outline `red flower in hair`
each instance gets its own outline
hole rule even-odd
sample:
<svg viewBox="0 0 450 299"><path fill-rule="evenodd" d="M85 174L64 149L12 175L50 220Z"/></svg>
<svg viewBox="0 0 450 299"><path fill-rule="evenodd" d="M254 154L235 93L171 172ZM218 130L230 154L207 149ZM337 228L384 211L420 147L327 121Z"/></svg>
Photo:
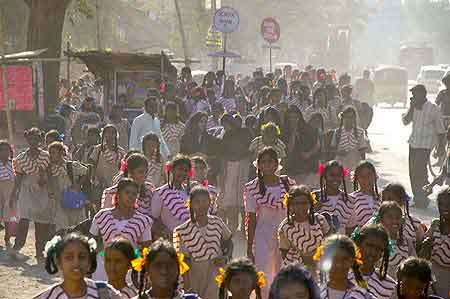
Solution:
<svg viewBox="0 0 450 299"><path fill-rule="evenodd" d="M117 205L117 200L118 202L117 195L118 194L114 194L112 198L112 205L115 206Z"/></svg>
<svg viewBox="0 0 450 299"><path fill-rule="evenodd" d="M165 93L166 91L166 85L164 82L160 84L160 93Z"/></svg>
<svg viewBox="0 0 450 299"><path fill-rule="evenodd" d="M193 178L195 175L194 169L192 167L189 171L189 174L188 174L190 178Z"/></svg>
<svg viewBox="0 0 450 299"><path fill-rule="evenodd" d="M202 185L205 187L208 187L209 185L209 181L206 179L202 181Z"/></svg>
<svg viewBox="0 0 450 299"><path fill-rule="evenodd" d="M321 176L324 174L325 169L325 165L321 163L319 163L318 171L318 175Z"/></svg>
<svg viewBox="0 0 450 299"><path fill-rule="evenodd" d="M166 166L166 171L168 174L171 170L171 166L170 163L167 163Z"/></svg>
<svg viewBox="0 0 450 299"><path fill-rule="evenodd" d="M343 176L344 178L348 176L348 169L344 167L343 168Z"/></svg>
<svg viewBox="0 0 450 299"><path fill-rule="evenodd" d="M123 161L122 159L120 171L124 173L128 170L127 169L128 163L126 159L124 159Z"/></svg>

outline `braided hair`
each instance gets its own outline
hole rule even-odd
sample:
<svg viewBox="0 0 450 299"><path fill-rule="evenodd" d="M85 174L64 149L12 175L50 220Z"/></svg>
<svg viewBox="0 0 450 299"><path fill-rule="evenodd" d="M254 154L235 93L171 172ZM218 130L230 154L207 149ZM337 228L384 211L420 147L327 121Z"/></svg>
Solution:
<svg viewBox="0 0 450 299"><path fill-rule="evenodd" d="M336 148L340 147L339 146L342 134L342 130L344 126L344 119L347 114L352 113L354 117L353 130L354 137L357 139L358 137L357 117L357 115L356 111L353 107L349 106L344 111L339 114L340 122L339 127L336 134Z"/></svg>
<svg viewBox="0 0 450 299"><path fill-rule="evenodd" d="M405 188L399 183L390 183L384 187L382 194L382 202L387 201L386 196L386 192L390 192L401 201L397 202L402 209L403 207L403 213L407 216L411 223L412 224L415 222L412 217L410 213L409 204L409 196L406 192ZM415 231L418 229L413 225L412 226Z"/></svg>
<svg viewBox="0 0 450 299"><path fill-rule="evenodd" d="M362 169L366 168L370 170L373 174L375 178L374 184L372 192L374 196L378 199L380 198L379 195L378 187L377 182L377 175L376 170L373 164L366 160L362 160L364 161L360 161L360 162L356 168L354 174L354 190L358 190L359 186L358 177Z"/></svg>
<svg viewBox="0 0 450 299"><path fill-rule="evenodd" d="M257 161L258 165L264 156L268 156L272 159L278 163L278 155L276 151L273 147L265 147L260 151L258 152ZM266 187L264 183L263 174L261 170L257 166L257 176L259 188L259 194L260 194L264 196L266 192Z"/></svg>
<svg viewBox="0 0 450 299"><path fill-rule="evenodd" d="M428 298L428 291L431 284L433 280L432 276L431 265L427 260L414 257L410 257L401 263L397 271L397 284L396 289L397 295L399 299L407 299L402 293L400 289L401 284L405 278L412 278L417 280L426 284L421 295L422 299Z"/></svg>
<svg viewBox="0 0 450 299"><path fill-rule="evenodd" d="M254 284L254 288L256 295L256 299L262 299L261 290L257 282L257 270L254 264L249 260L245 258L239 258L241 259L236 259L232 261L226 266L225 271L225 275L224 280L219 289L219 299L223 299L227 298L227 291L233 277L238 274L243 273L247 274L253 278Z"/></svg>
<svg viewBox="0 0 450 299"><path fill-rule="evenodd" d="M179 166L180 165L185 165L189 168L187 169L192 169L192 163L189 157L185 155L179 154L177 154L168 164L167 179L168 185L170 189L173 189L173 184L174 186L173 178L171 181L171 175L175 167ZM186 191L188 195L190 192L190 178L189 175L187 178Z"/></svg>
<svg viewBox="0 0 450 299"><path fill-rule="evenodd" d="M399 215L403 215L403 212L401 208L398 204L397 202L392 201L388 201L386 202L382 202L382 203L378 211L379 218L381 222L381 220L385 214L385 213L389 211L396 210L401 214ZM404 221L401 221L400 225L399 234L399 238L397 244L402 244L404 240L403 233L404 225Z"/></svg>
<svg viewBox="0 0 450 299"><path fill-rule="evenodd" d="M162 159L161 160L160 145L160 140L157 134L153 133L149 133L143 137L142 146L142 151L149 159L153 159L153 155L155 154L156 156L155 161L156 163L160 163ZM147 153L146 150L146 143L151 141L155 142L157 144L156 151L155 153Z"/></svg>
<svg viewBox="0 0 450 299"><path fill-rule="evenodd" d="M344 168L342 164L338 161L337 160L333 160L327 162L324 167L324 171L320 174L320 201L322 202L326 201L328 196L327 193L327 175L331 168L336 167L339 169L340 173L342 173L342 183L344 191L344 202L348 201L348 195L345 182L344 172Z"/></svg>
<svg viewBox="0 0 450 299"><path fill-rule="evenodd" d="M192 207L192 201L196 198L200 196L206 196L210 201L210 194L207 188L202 186L196 186L190 191L189 195L189 199L190 203L189 208L191 222L195 224L196 222L195 213Z"/></svg>
<svg viewBox="0 0 450 299"><path fill-rule="evenodd" d="M292 225L294 222L293 218L292 220L291 206L291 202L297 199L302 196L306 197L309 200L310 206L308 214L309 222L311 225L315 225L314 208L313 198L311 192L311 191L307 186L303 185L299 186L295 186L290 189L288 195L289 196L287 206L287 215L288 223Z"/></svg>
<svg viewBox="0 0 450 299"><path fill-rule="evenodd" d="M383 240L384 247L382 260L378 275L380 279L384 280L386 278L389 265L390 252L389 243L389 236L387 231L382 225L378 224L371 224L361 228L359 235L352 235L352 238L358 247L361 247L361 245L367 237L372 237Z"/></svg>

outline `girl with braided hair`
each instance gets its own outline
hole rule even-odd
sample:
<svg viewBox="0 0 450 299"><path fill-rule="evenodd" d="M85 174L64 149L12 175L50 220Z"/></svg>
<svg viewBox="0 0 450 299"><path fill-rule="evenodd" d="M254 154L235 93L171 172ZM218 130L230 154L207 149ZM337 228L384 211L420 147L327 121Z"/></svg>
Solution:
<svg viewBox="0 0 450 299"><path fill-rule="evenodd" d="M184 278L184 288L196 291L203 298L213 298L217 295L217 291L214 278L218 273L219 268L224 267L227 260L231 257L233 248L231 237L231 231L219 217L210 215L209 212L212 199L208 189L202 186L196 186L191 191L186 204L189 210L190 215L190 219L174 229L173 240L174 245L178 252L183 253L190 268L190 270Z"/></svg>
<svg viewBox="0 0 450 299"><path fill-rule="evenodd" d="M277 153L275 149L271 147L267 147L260 151L256 160L257 178L246 184L244 193L245 209L247 216L247 257L254 261L257 267L267 275L268 284L272 282L273 278L280 268L282 261L279 249L277 237L279 225L286 215L286 208L283 203L285 195L296 182L288 177L278 175L279 167L279 161ZM265 296L268 290L263 288L263 296Z"/></svg>
<svg viewBox="0 0 450 299"><path fill-rule="evenodd" d="M146 177L146 181L150 182L156 187L161 186L165 181L165 173L164 169L165 165L164 157L160 154L160 140L157 134L153 133L149 133L143 137L142 146L142 151L146 157L149 163L148 169Z"/></svg>
<svg viewBox="0 0 450 299"><path fill-rule="evenodd" d="M382 225L372 224L362 227L361 229L356 228L351 237L352 239L361 251L362 263L360 270L367 282L369 293L376 298L383 299L389 299L395 290L396 281L387 275L389 265L389 259L391 251L394 250L392 241L390 243L389 235ZM375 268L379 265L379 269Z"/></svg>
<svg viewBox="0 0 450 299"><path fill-rule="evenodd" d="M297 262L308 268L311 273L316 273L316 263L311 259L316 250L321 244L330 230L328 223L322 215L314 213L314 206L317 202L314 194L305 186L295 186L290 189L289 193L286 197L284 203L287 208L287 217L281 223L278 230L279 244L280 251L285 264Z"/></svg>
<svg viewBox="0 0 450 299"><path fill-rule="evenodd" d="M290 264L283 267L279 273L276 276L270 288L269 299L320 299L320 290L313 276L299 264Z"/></svg>

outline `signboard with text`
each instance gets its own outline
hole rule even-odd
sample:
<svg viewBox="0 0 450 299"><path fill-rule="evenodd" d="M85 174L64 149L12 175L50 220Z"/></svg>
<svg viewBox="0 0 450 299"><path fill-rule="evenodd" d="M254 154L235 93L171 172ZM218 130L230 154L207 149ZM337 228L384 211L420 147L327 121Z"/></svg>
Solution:
<svg viewBox="0 0 450 299"><path fill-rule="evenodd" d="M216 11L216 12L213 19L214 29L220 32L225 33L231 33L237 30L239 26L240 18L239 19L239 14L234 8L228 7L223 7Z"/></svg>
<svg viewBox="0 0 450 299"><path fill-rule="evenodd" d="M30 66L16 65L11 65L6 67L6 72L8 87L8 94L9 98L10 106L13 110L26 110L28 111L33 110L34 106L33 101L33 90L32 69ZM3 93L3 83L2 72L0 72L0 110L5 110L5 103Z"/></svg>
<svg viewBox="0 0 450 299"><path fill-rule="evenodd" d="M278 22L273 18L269 17L264 19L261 25L261 33L264 39L265 40L270 43L274 43L278 41L280 38L281 31L280 30L280 26Z"/></svg>

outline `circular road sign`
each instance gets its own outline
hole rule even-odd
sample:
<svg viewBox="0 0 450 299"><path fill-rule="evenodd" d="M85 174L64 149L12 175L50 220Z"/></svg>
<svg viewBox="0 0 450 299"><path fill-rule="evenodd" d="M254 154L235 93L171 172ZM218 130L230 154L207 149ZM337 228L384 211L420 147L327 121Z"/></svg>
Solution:
<svg viewBox="0 0 450 299"><path fill-rule="evenodd" d="M234 8L228 7L223 7L216 11L216 12L214 16L213 23L216 30L221 32L224 33L231 33L237 30L240 21L239 14Z"/></svg>
<svg viewBox="0 0 450 299"><path fill-rule="evenodd" d="M278 41L280 38L280 34L281 34L280 30L280 26L278 22L273 18L269 17L270 18L266 18L262 21L261 28L261 33L264 39L265 40L270 43L274 43Z"/></svg>

